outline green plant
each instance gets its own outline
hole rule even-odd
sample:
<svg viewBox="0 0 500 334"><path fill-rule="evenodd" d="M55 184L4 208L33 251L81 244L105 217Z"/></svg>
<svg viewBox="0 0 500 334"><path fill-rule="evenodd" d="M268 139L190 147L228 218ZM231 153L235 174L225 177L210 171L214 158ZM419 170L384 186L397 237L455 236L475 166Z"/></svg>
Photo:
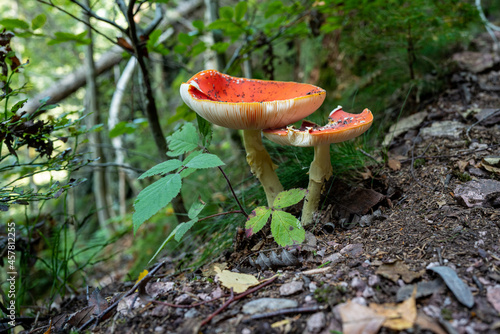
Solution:
<svg viewBox="0 0 500 334"><path fill-rule="evenodd" d="M249 216L245 226L247 238L258 232L271 220L271 233L277 243L282 246L287 246L302 243L305 239L305 231L298 219L291 214L282 210L299 202L307 195L307 190L303 189L292 189L278 193L274 201L272 206L268 207L264 206L257 207Z"/></svg>

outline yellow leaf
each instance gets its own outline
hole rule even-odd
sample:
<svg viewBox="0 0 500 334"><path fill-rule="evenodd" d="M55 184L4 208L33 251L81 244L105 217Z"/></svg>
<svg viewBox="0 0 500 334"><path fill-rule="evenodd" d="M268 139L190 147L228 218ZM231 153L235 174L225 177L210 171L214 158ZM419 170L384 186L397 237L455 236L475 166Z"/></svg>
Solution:
<svg viewBox="0 0 500 334"><path fill-rule="evenodd" d="M140 273L136 282L136 284L140 281L149 273L148 270L145 269L145 270Z"/></svg>
<svg viewBox="0 0 500 334"><path fill-rule="evenodd" d="M378 314L382 316L387 317L382 326L390 329L399 331L411 328L413 328L415 322L417 318L417 312L415 294L416 296L416 288L415 288L411 297L405 301L399 304L389 303L378 305L380 304L370 304L370 308Z"/></svg>
<svg viewBox="0 0 500 334"><path fill-rule="evenodd" d="M225 287L230 289L232 288L235 293L241 293L245 291L249 288L253 286L258 285L260 282L252 275L237 273L232 272L228 270L224 270L217 274L220 283Z"/></svg>

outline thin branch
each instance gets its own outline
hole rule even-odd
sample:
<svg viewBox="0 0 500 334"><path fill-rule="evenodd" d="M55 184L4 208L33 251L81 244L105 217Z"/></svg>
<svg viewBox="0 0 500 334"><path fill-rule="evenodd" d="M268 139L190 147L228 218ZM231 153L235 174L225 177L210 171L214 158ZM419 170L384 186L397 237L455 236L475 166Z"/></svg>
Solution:
<svg viewBox="0 0 500 334"><path fill-rule="evenodd" d="M248 216L244 211L240 210L234 210L232 211L224 212L211 215L198 219L198 222L201 221L205 220L219 216L224 215L237 213L241 213L248 217Z"/></svg>
<svg viewBox="0 0 500 334"><path fill-rule="evenodd" d="M41 3L55 8L64 13L68 15L74 19L84 24L98 34L102 36L113 44L122 47L115 41L103 33L98 30L94 27L78 17L70 13L61 7L57 5L56 5L50 0L49 1L43 0L36 0ZM124 49L125 51L130 52L129 50Z"/></svg>
<svg viewBox="0 0 500 334"><path fill-rule="evenodd" d="M87 15L92 17L100 21L107 23L112 26L118 29L124 34L126 34L126 29L123 28L115 22L111 20L102 17L98 15L88 7L78 1L74 0L69 0L73 3L77 5L83 9L83 10Z"/></svg>
<svg viewBox="0 0 500 334"><path fill-rule="evenodd" d="M154 29L159 25L164 16L163 8L159 5L157 4L155 11L155 16L151 22L144 30L144 34L145 36L149 36ZM142 3L138 5L140 6Z"/></svg>
<svg viewBox="0 0 500 334"><path fill-rule="evenodd" d="M308 313L317 312L323 310L324 310L329 306L323 305L317 305L315 306L307 307L289 308L267 313L257 314L254 315L249 318L244 320L245 321L262 319L277 316L297 313L301 314L304 313Z"/></svg>

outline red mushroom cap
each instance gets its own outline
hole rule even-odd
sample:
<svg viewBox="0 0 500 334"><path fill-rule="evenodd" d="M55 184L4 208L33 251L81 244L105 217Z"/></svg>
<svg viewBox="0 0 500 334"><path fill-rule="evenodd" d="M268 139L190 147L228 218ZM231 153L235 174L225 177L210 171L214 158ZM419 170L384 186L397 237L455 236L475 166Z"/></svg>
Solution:
<svg viewBox="0 0 500 334"><path fill-rule="evenodd" d="M181 85L180 94L185 103L199 115L212 123L228 128L239 129L257 129L278 128L295 122L308 116L318 109L325 99L326 93L322 88L307 84L291 82L269 81L233 77L214 70L206 70L197 74Z"/></svg>
<svg viewBox="0 0 500 334"><path fill-rule="evenodd" d="M276 129L267 129L263 131L264 135L273 142L283 145L288 145L306 147L342 142L356 137L368 130L373 121L373 116L370 110L366 109L361 114L352 114L344 112L340 106L332 111L328 119L328 124L320 127L314 123L308 121L304 121L299 129L292 126Z"/></svg>

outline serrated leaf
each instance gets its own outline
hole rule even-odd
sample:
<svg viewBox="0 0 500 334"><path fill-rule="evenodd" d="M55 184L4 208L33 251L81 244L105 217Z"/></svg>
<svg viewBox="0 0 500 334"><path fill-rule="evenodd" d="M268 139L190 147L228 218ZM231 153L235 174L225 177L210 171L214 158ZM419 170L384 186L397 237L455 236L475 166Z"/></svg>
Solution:
<svg viewBox="0 0 500 334"><path fill-rule="evenodd" d="M161 163L153 167L141 175L138 179L143 179L150 176L157 175L163 175L168 173L182 166L182 162L179 160L173 159Z"/></svg>
<svg viewBox="0 0 500 334"><path fill-rule="evenodd" d="M178 243L180 241L185 234L185 233L189 231L192 227L198 220L199 219L195 219L184 223L179 224L176 228L175 239Z"/></svg>
<svg viewBox="0 0 500 334"><path fill-rule="evenodd" d="M31 22L31 26L33 31L43 27L46 22L47 19L45 14L42 13L42 14L37 15Z"/></svg>
<svg viewBox="0 0 500 334"><path fill-rule="evenodd" d="M187 163L203 152L199 151L195 151L191 153L190 153L187 158L183 161L183 165ZM194 168L186 168L180 172L181 177L184 178L196 171L196 169Z"/></svg>
<svg viewBox="0 0 500 334"><path fill-rule="evenodd" d="M289 213L279 210L273 211L271 222L271 232L276 242L281 246L288 246L302 243L305 239L305 230L301 225L299 220L295 217Z"/></svg>
<svg viewBox="0 0 500 334"><path fill-rule="evenodd" d="M226 6L224 7L220 7L219 9L219 13L220 17L224 19L230 20L232 19L234 15L234 11L232 7Z"/></svg>
<svg viewBox="0 0 500 334"><path fill-rule="evenodd" d="M249 216L247 221L245 225L246 231L246 236L249 237L261 230L265 225L269 219L272 212L272 209L262 206L263 207L258 207L254 210L252 212Z"/></svg>
<svg viewBox="0 0 500 334"><path fill-rule="evenodd" d="M196 115L198 124L198 128L200 133L202 137L202 145L206 147L210 145L212 138L212 133L213 135L212 128L212 124L197 114Z"/></svg>
<svg viewBox="0 0 500 334"><path fill-rule="evenodd" d="M206 205L206 204L199 201L197 201L193 203L188 211L188 217L193 220L193 219L197 218L199 214L203 209Z"/></svg>
<svg viewBox="0 0 500 334"><path fill-rule="evenodd" d="M225 165L216 155L203 153L203 154L199 155L195 157L190 161L184 165L189 168L195 168L199 169L208 168L212 168L220 166Z"/></svg>
<svg viewBox="0 0 500 334"><path fill-rule="evenodd" d="M170 151L167 152L167 155L172 156L178 156L195 149L198 147L198 137L195 126L191 123L185 123L182 129L175 131L171 136L167 137L167 143L168 141Z"/></svg>
<svg viewBox="0 0 500 334"><path fill-rule="evenodd" d="M244 17L247 11L247 2L245 1L240 1L235 7L235 20L237 21L241 21Z"/></svg>
<svg viewBox="0 0 500 334"><path fill-rule="evenodd" d="M133 215L134 234L140 226L160 210L170 203L173 198L179 193L182 185L181 176L178 174L170 174L148 186L140 192L134 204L135 211Z"/></svg>
<svg viewBox="0 0 500 334"><path fill-rule="evenodd" d="M272 206L276 209L281 209L296 204L302 200L305 196L308 190L304 189L300 189L296 188L298 189L291 189L287 191L280 192L276 197Z"/></svg>
<svg viewBox="0 0 500 334"><path fill-rule="evenodd" d="M0 20L0 25L7 29L8 30L13 30L17 28L25 30L29 29L30 25L25 21L20 19L12 18L5 18Z"/></svg>

